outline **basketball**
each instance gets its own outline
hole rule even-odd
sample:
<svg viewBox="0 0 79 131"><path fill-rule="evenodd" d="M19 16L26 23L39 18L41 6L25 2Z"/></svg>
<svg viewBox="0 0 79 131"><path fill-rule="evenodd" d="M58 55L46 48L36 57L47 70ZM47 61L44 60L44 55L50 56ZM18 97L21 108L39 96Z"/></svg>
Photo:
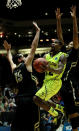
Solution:
<svg viewBox="0 0 79 131"><path fill-rule="evenodd" d="M34 60L33 65L34 68L37 72L42 73L44 72L44 69L42 69L42 65L44 68L48 63L45 58L38 58Z"/></svg>

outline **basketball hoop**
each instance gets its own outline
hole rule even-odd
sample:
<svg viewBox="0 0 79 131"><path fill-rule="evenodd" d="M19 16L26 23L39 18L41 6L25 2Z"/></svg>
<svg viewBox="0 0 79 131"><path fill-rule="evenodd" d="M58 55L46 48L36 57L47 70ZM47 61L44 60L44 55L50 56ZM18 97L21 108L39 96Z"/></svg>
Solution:
<svg viewBox="0 0 79 131"><path fill-rule="evenodd" d="M13 8L17 8L17 7L22 5L22 4L21 0L7 0L7 2L6 7L12 9Z"/></svg>

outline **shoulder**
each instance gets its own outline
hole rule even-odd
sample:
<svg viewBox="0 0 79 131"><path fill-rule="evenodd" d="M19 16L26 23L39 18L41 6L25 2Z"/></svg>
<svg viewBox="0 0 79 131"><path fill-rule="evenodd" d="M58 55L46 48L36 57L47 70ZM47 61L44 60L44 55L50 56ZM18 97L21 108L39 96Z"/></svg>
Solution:
<svg viewBox="0 0 79 131"><path fill-rule="evenodd" d="M43 58L45 58L49 56L49 53L48 53L44 55Z"/></svg>
<svg viewBox="0 0 79 131"><path fill-rule="evenodd" d="M60 61L64 64L66 64L67 60L67 56L64 54L63 53L60 57L59 61Z"/></svg>
<svg viewBox="0 0 79 131"><path fill-rule="evenodd" d="M78 56L79 58L79 48L75 49L76 48L72 48L72 50L68 53L69 55L69 59L74 60L72 59L77 59Z"/></svg>
<svg viewBox="0 0 79 131"><path fill-rule="evenodd" d="M79 48L72 48L72 52L77 52L78 53L79 52Z"/></svg>
<svg viewBox="0 0 79 131"><path fill-rule="evenodd" d="M66 58L66 57L63 53L60 57L60 60L62 60Z"/></svg>

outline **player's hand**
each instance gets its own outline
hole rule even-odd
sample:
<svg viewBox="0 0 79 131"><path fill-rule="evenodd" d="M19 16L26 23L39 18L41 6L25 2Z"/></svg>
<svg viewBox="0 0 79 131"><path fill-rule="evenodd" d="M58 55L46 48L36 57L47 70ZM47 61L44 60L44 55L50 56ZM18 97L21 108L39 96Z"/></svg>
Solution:
<svg viewBox="0 0 79 131"><path fill-rule="evenodd" d="M49 65L47 64L44 64L40 65L40 66L43 72L47 71Z"/></svg>
<svg viewBox="0 0 79 131"><path fill-rule="evenodd" d="M37 24L37 23L33 21L33 25L34 25L37 31L40 31L40 29Z"/></svg>
<svg viewBox="0 0 79 131"><path fill-rule="evenodd" d="M72 6L71 9L70 13L73 19L76 15L76 6Z"/></svg>
<svg viewBox="0 0 79 131"><path fill-rule="evenodd" d="M10 50L11 48L11 44L8 44L8 43L5 39L3 45L6 50Z"/></svg>
<svg viewBox="0 0 79 131"><path fill-rule="evenodd" d="M63 14L64 13L60 13L60 8L56 8L58 9L56 11L55 9L56 19L61 19L61 17Z"/></svg>

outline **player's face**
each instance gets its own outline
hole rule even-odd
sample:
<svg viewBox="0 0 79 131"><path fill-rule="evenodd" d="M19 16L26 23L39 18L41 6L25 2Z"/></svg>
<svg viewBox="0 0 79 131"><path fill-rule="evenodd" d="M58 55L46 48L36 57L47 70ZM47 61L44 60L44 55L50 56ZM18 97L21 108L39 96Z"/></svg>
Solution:
<svg viewBox="0 0 79 131"><path fill-rule="evenodd" d="M54 41L51 45L51 50L53 51L57 51L61 48L60 47L59 43L55 42Z"/></svg>
<svg viewBox="0 0 79 131"><path fill-rule="evenodd" d="M25 58L23 55L22 57L20 57L21 62L24 62Z"/></svg>
<svg viewBox="0 0 79 131"><path fill-rule="evenodd" d="M70 42L66 47L67 50L69 50L73 48L73 42Z"/></svg>
<svg viewBox="0 0 79 131"><path fill-rule="evenodd" d="M19 63L24 62L25 58L23 55L18 59L18 61Z"/></svg>

